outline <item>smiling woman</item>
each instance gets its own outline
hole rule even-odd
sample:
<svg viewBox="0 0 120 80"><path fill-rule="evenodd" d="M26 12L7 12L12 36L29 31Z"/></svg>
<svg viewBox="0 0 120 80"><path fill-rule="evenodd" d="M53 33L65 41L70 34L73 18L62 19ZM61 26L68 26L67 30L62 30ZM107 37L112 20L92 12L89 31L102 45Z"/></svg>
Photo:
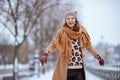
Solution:
<svg viewBox="0 0 120 80"><path fill-rule="evenodd" d="M54 38L43 53L40 58L40 61L43 66L46 62L47 64L48 55L53 53L54 50L58 49L60 53L58 57L57 63L54 71L52 80L86 80L85 77L85 71L84 54L84 50L88 50L99 62L99 63L102 67L104 65L104 61L93 48L91 44L90 37L89 35L83 26L79 23L77 19L76 14L75 12L71 12L67 13L65 18L65 22L61 28L58 31L55 37Z"/></svg>
<svg viewBox="0 0 120 80"><path fill-rule="evenodd" d="M72 13L70 12L68 13L67 14L65 18L65 25L63 26L67 25L68 27L69 28L74 31L79 31L79 25L77 24L79 24L77 20L77 15L76 17L77 13L77 12Z"/></svg>
<svg viewBox="0 0 120 80"><path fill-rule="evenodd" d="M75 14L70 13L68 14L67 15L65 19L67 20L65 20L67 25L68 25L68 27L73 29L75 27L73 27L75 24L76 18L75 20L75 16L74 18Z"/></svg>

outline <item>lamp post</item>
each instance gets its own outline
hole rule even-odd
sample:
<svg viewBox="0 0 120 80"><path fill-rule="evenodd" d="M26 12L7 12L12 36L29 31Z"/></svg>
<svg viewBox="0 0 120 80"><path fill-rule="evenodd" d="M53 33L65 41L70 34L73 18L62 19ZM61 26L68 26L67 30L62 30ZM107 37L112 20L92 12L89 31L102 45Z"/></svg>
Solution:
<svg viewBox="0 0 120 80"><path fill-rule="evenodd" d="M37 50L35 51L34 60L34 75L38 77L39 77L39 72L40 68L39 61L39 51Z"/></svg>

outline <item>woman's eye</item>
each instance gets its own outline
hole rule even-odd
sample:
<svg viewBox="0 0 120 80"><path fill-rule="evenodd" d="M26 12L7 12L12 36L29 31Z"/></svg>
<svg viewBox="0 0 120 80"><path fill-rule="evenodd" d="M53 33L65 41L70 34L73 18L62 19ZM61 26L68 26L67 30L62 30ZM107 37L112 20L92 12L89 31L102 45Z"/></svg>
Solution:
<svg viewBox="0 0 120 80"><path fill-rule="evenodd" d="M68 21L70 18L67 18Z"/></svg>
<svg viewBox="0 0 120 80"><path fill-rule="evenodd" d="M76 18L71 18L74 19Z"/></svg>

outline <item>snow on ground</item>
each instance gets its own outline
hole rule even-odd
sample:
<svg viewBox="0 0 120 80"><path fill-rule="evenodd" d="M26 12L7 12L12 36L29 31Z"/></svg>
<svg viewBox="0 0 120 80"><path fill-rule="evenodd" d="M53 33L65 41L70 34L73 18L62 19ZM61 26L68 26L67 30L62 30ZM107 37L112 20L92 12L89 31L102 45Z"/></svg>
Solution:
<svg viewBox="0 0 120 80"><path fill-rule="evenodd" d="M52 80L53 69L52 69L48 71L47 70L45 74L40 74L40 76L39 77L35 76L34 76L25 77L19 80ZM103 80L98 77L87 71L86 72L86 80ZM0 65L0 70L5 69L9 69L13 68L13 65L9 65L3 66L5 65L1 66ZM20 65L19 66L20 69L23 68L28 68L28 65L24 65L25 66L23 67L23 65ZM25 73L28 74L28 73L29 72ZM23 74L23 73L22 72L22 74Z"/></svg>
<svg viewBox="0 0 120 80"><path fill-rule="evenodd" d="M40 74L39 78L38 76L26 77L19 80L52 80L52 78L53 70L49 70L48 72L45 72L45 74Z"/></svg>
<svg viewBox="0 0 120 80"><path fill-rule="evenodd" d="M23 80L52 80L52 78L53 70L49 70L49 71L44 74L45 75L41 74L40 75L39 79L37 76L27 77L20 79ZM87 71L86 72L86 80L103 80L98 77L94 75Z"/></svg>
<svg viewBox="0 0 120 80"><path fill-rule="evenodd" d="M86 80L103 80L98 77L94 75L88 71L86 69Z"/></svg>
<svg viewBox="0 0 120 80"><path fill-rule="evenodd" d="M9 64L5 65L0 65L0 70L9 69L13 69L13 64ZM29 67L29 65L27 64L19 64L18 67L20 69L28 69Z"/></svg>

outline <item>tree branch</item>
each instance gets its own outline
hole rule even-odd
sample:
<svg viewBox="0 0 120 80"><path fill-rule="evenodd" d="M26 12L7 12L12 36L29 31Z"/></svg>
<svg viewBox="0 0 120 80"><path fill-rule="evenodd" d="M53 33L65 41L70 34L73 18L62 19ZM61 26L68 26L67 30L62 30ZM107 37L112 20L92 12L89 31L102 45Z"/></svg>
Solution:
<svg viewBox="0 0 120 80"><path fill-rule="evenodd" d="M11 4L10 0L7 0L10 8L11 14L13 18L14 22L16 22L15 14L14 14Z"/></svg>
<svg viewBox="0 0 120 80"><path fill-rule="evenodd" d="M10 32L14 38L15 36L15 35L12 31L6 24L7 23L4 23L1 19L0 21L4 26L4 27L8 29L9 32L10 30Z"/></svg>

